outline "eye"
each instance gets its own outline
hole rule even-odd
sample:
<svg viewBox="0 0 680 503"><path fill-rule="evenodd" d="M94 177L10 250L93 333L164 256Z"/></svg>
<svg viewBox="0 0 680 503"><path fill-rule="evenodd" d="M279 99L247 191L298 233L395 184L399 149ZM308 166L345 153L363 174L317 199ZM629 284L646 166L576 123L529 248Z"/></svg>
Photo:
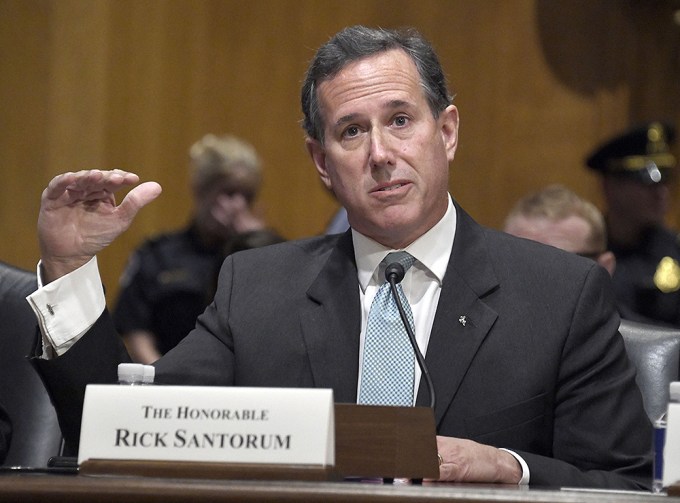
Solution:
<svg viewBox="0 0 680 503"><path fill-rule="evenodd" d="M406 116L401 115L394 118L393 122L397 127L401 127L406 126L409 120L410 119Z"/></svg>
<svg viewBox="0 0 680 503"><path fill-rule="evenodd" d="M343 136L347 138L351 138L357 136L359 133L359 128L356 126L349 126L344 130L343 135Z"/></svg>

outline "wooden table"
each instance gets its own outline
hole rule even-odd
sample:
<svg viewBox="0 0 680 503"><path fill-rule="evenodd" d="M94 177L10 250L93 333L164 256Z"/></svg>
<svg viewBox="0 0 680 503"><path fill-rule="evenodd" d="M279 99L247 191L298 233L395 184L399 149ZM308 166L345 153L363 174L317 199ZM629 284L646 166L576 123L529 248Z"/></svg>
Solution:
<svg viewBox="0 0 680 503"><path fill-rule="evenodd" d="M680 503L680 496L664 496L633 492L553 490L487 485L427 483L421 486L397 482L391 485L373 482L242 481L234 480L208 480L119 476L68 475L60 474L3 472L0 476L0 501L38 502L42 503L61 502L75 503L86 502L136 503L155 502L163 503L186 502L194 503L211 502L381 502L443 502L570 503Z"/></svg>

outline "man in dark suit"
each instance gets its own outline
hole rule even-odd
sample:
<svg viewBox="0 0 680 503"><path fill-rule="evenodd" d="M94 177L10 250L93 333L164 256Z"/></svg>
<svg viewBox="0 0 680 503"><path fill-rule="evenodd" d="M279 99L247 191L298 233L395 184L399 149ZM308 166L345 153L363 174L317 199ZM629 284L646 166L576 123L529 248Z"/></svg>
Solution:
<svg viewBox="0 0 680 503"><path fill-rule="evenodd" d="M356 402L362 385L363 349L369 308L384 275L383 256L394 250L407 250L416 260L402 281L413 310L417 342L424 353L438 398L436 411L441 480L646 489L651 481L650 448L651 430L620 335L608 274L591 260L480 227L448 194L448 166L457 148L458 118L434 50L418 33L346 28L320 48L310 66L301 92L308 148L321 179L347 210L351 230L343 234L320 237L234 254L224 262L215 299L183 342L155 363L157 383L332 388L337 402ZM93 256L126 228L138 210L161 193L153 181L137 185L117 207L111 193L138 182L136 175L119 171L91 171L59 175L44 191L39 221L43 282L55 282L30 297L41 324L46 359L33 360L53 393L67 438L77 439L84 384L115 381L116 363L127 359L106 312ZM417 370L413 382L415 404L427 405L428 394ZM64 331L61 310L89 314Z"/></svg>

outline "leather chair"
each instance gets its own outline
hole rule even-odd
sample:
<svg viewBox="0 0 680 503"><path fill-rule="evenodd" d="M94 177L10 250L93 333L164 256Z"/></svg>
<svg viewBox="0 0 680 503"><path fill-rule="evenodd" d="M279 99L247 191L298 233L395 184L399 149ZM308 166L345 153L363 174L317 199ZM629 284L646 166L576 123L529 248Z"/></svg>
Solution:
<svg viewBox="0 0 680 503"><path fill-rule="evenodd" d="M669 382L680 380L680 329L671 328L636 322L622 319L619 330L623 338L627 352L637 371L636 381L642 393L645 409L652 423L660 418L666 411L669 398Z"/></svg>
<svg viewBox="0 0 680 503"><path fill-rule="evenodd" d="M13 432L9 451L4 463L8 466L46 467L50 457L60 455L62 443L62 437L54 407L40 378L27 359L27 355L33 352L36 335L36 318L25 298L37 288L36 274L0 262L0 401L7 411L12 423Z"/></svg>

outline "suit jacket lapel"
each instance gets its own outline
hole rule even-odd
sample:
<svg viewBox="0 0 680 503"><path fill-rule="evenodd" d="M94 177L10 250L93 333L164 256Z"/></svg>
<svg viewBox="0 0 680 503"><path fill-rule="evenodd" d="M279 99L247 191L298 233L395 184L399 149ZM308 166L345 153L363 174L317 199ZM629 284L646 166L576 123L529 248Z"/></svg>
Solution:
<svg viewBox="0 0 680 503"><path fill-rule="evenodd" d="M499 285L488 257L482 228L456 204L457 218L456 234L451 257L444 280L426 355L426 361L434 386L437 400L435 414L437 424L442 419L455 395L479 347L497 318L497 313L485 304L483 297ZM420 382L417 405L427 405L429 400L425 383Z"/></svg>
<svg viewBox="0 0 680 503"><path fill-rule="evenodd" d="M315 386L334 389L334 400L340 402L356 402L356 395L358 375L358 361L361 321L358 279L350 230L340 237L321 269L317 277L308 290L307 294L309 302L300 310L301 329L307 348Z"/></svg>
<svg viewBox="0 0 680 503"><path fill-rule="evenodd" d="M455 241L439 301L426 356L426 362L435 387L437 402L435 414L437 422L444 416L460 385L479 347L496 320L498 314L486 305L482 298L499 286L488 256L483 230L473 219L456 204L457 226ZM361 321L359 291L351 232L347 231L338 241L307 293L309 301L300 311L301 328L308 352L315 385L334 389L335 400L339 402L356 402ZM425 383L421 380L416 404L427 406L429 399Z"/></svg>

